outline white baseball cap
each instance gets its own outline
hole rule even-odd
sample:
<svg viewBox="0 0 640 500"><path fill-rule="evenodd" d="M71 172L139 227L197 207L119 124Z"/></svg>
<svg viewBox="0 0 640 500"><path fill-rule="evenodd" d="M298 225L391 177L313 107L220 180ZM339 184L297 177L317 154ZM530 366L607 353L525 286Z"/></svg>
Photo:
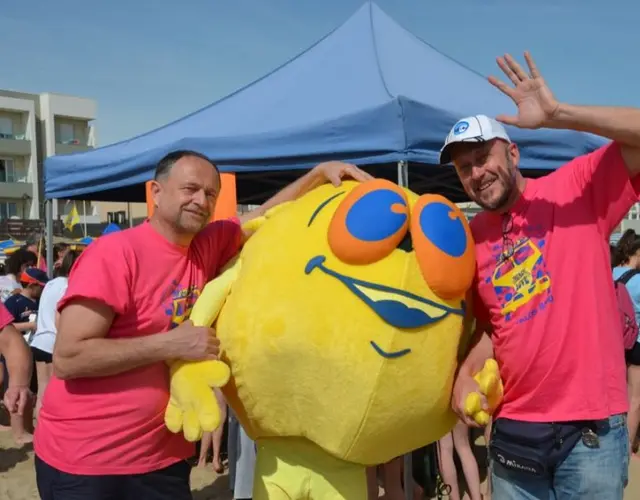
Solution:
<svg viewBox="0 0 640 500"><path fill-rule="evenodd" d="M509 143L511 142L503 125L497 121L484 115L477 115L461 119L451 129L440 152L440 164L443 165L451 163L451 157L450 153L451 145L461 142L486 142L495 139L501 139Z"/></svg>

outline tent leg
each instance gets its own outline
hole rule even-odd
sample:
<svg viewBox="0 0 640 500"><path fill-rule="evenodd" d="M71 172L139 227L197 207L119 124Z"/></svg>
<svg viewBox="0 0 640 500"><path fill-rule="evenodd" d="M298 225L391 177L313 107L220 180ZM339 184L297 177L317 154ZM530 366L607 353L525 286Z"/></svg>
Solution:
<svg viewBox="0 0 640 500"><path fill-rule="evenodd" d="M127 217L129 221L129 227L132 228L133 226L133 221L131 213L131 203L129 202L127 202Z"/></svg>
<svg viewBox="0 0 640 500"><path fill-rule="evenodd" d="M409 187L408 172L408 161L398 161L397 165L398 185L402 187Z"/></svg>
<svg viewBox="0 0 640 500"><path fill-rule="evenodd" d="M46 235L46 259L47 269L49 276L53 276L53 206L53 200L50 199L45 201L45 213Z"/></svg>
<svg viewBox="0 0 640 500"><path fill-rule="evenodd" d="M403 479L404 489L404 494L405 500L413 500L414 496L413 468L412 453L407 453L404 457Z"/></svg>
<svg viewBox="0 0 640 500"><path fill-rule="evenodd" d="M403 470L403 479L405 500L412 500L414 494L412 453L408 453L403 458L404 465ZM398 185L402 187L408 187L409 184L408 179L408 161L400 161L397 163Z"/></svg>

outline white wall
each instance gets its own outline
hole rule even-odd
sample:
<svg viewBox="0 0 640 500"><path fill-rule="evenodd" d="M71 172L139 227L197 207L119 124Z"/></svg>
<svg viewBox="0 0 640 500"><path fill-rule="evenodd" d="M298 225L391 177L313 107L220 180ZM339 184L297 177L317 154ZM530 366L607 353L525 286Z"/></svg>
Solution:
<svg viewBox="0 0 640 500"><path fill-rule="evenodd" d="M38 168L36 122L35 102L32 100L0 96L0 109L4 109L12 111L18 111L26 114L25 138L31 142L30 151L26 166L27 174L29 180L32 184L31 202L29 212L26 216L31 219L35 219L39 218L39 205L40 203L38 185L39 173Z"/></svg>
<svg viewBox="0 0 640 500"><path fill-rule="evenodd" d="M97 111L97 103L90 99L51 93L45 93L40 95L40 120L43 122L44 142L45 151L43 152L45 157L56 155L56 130L55 117L64 117L81 120L91 121L96 119ZM88 145L96 147L96 136L95 127L88 125ZM58 203L52 203L53 219L57 221L59 214L59 208Z"/></svg>

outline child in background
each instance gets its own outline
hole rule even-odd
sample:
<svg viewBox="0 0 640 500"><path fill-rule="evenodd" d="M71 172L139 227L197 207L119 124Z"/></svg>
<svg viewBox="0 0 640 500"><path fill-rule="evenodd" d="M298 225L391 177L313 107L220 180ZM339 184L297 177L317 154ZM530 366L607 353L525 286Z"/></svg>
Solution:
<svg viewBox="0 0 640 500"><path fill-rule="evenodd" d="M56 272L57 276L46 284L39 301L36 330L30 343L36 370L38 391L35 412L36 420L40 409L45 391L53 372L52 361L52 355L57 333L57 324L59 316L57 305L64 295L68 284L68 277L75 262L81 253L73 250L68 250L64 255L61 263Z"/></svg>
<svg viewBox="0 0 640 500"><path fill-rule="evenodd" d="M200 454L198 462L198 467L205 467L209 449L213 447L213 457L212 462L214 471L218 474L222 474L224 470L220 455L221 451L224 426L220 425L215 431L203 433L200 450ZM225 421L227 417L227 406L223 395L218 389L214 389L214 391L221 415L221 422Z"/></svg>
<svg viewBox="0 0 640 500"><path fill-rule="evenodd" d="M453 454L455 449L460 459L469 494L470 500L481 500L480 481L479 471L477 461L470 446L469 433L469 429L465 423L459 420L452 432L443 437L438 443L438 457L440 474L444 483L450 487L450 493L449 498L452 500L461 500L458 477Z"/></svg>

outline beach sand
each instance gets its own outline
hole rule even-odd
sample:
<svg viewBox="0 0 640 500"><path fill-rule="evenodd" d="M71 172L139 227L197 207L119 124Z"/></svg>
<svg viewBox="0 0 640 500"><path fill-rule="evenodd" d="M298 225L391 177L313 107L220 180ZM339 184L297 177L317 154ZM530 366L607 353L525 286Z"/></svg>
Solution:
<svg viewBox="0 0 640 500"><path fill-rule="evenodd" d="M9 432L0 432L0 500L39 500L35 478L32 446L28 446L19 449L14 446ZM228 488L228 481L226 475L217 476L210 465L206 468L200 469L194 468L192 474L192 488L194 500L232 500ZM640 496L640 458L634 458L631 463L630 472L630 483L625 495L625 500L637 500Z"/></svg>
<svg viewBox="0 0 640 500"><path fill-rule="evenodd" d="M31 444L20 449L13 445L10 432L0 432L0 500L36 500L40 498L37 491L34 468L34 456ZM232 497L228 489L228 482L226 474L218 477L210 464L206 469L194 468L191 475L193 496L194 500L231 500Z"/></svg>

